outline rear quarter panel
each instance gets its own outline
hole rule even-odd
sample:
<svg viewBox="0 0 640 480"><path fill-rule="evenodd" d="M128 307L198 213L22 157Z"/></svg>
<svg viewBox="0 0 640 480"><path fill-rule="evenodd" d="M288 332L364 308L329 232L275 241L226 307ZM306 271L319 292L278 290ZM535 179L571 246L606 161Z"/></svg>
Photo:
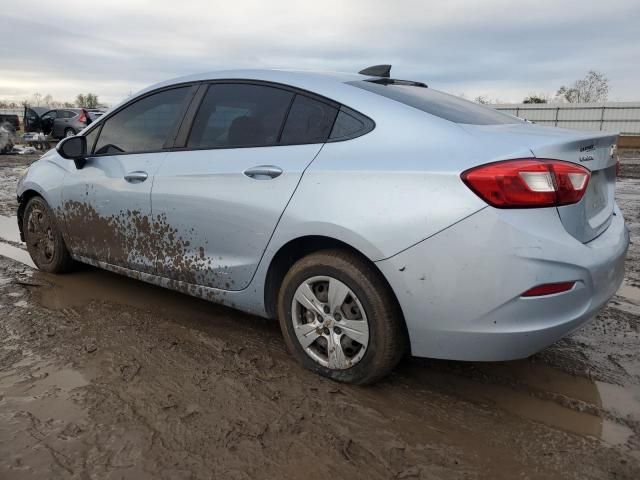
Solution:
<svg viewBox="0 0 640 480"><path fill-rule="evenodd" d="M340 240L359 250L372 261L388 258L450 226L456 222L486 207L485 203L463 184L459 174L470 166L519 154L495 145L481 147L474 138L457 125L395 102L391 106L384 102L385 109L372 116L377 125L373 131L356 139L326 144L318 156L306 171L278 226L270 245L272 252L290 240L306 235L324 235Z"/></svg>

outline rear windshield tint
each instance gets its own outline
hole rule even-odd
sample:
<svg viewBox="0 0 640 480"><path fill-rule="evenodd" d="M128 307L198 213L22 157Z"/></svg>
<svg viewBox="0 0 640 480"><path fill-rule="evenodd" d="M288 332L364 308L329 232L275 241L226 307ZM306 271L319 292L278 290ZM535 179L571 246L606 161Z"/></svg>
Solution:
<svg viewBox="0 0 640 480"><path fill-rule="evenodd" d="M368 81L347 82L356 87L364 89L415 108L425 112L456 123L482 125L520 123L518 119L488 107L428 88L415 86L385 84L381 84Z"/></svg>

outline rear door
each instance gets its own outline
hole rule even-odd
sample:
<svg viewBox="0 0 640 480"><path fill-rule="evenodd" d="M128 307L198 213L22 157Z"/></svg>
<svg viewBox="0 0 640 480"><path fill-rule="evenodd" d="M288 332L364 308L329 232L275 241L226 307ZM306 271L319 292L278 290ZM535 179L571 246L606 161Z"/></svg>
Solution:
<svg viewBox="0 0 640 480"><path fill-rule="evenodd" d="M64 136L64 131L68 122L69 114L70 112L66 110L57 110L55 118L53 122L52 136L56 138L60 138Z"/></svg>
<svg viewBox="0 0 640 480"><path fill-rule="evenodd" d="M188 103L194 93L191 86L183 86L150 94L125 106L86 134L88 147L92 152L83 168L71 170L64 178L63 205L66 228L72 251L76 254L90 259L145 272L154 273L157 237L154 230L150 198L154 175L165 157L168 147L172 144Z"/></svg>
<svg viewBox="0 0 640 480"><path fill-rule="evenodd" d="M248 285L279 219L294 191L305 169L319 152L330 131L337 113L335 105L295 93L288 89L270 85L235 82L210 84L207 89L190 129L190 135L182 141L178 135L178 149L169 153L155 177L152 199L154 216L167 224L166 237L173 240L169 248L159 250L158 264L161 275L180 281L228 290L240 290Z"/></svg>

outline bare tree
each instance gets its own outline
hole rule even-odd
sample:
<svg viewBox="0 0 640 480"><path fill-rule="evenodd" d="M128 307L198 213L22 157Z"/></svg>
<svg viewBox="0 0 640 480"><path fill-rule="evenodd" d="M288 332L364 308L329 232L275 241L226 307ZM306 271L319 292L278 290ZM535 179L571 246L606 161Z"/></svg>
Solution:
<svg viewBox="0 0 640 480"><path fill-rule="evenodd" d="M579 103L602 102L607 100L609 88L608 80L602 72L591 70L585 75L584 79L579 80L569 87L565 86L561 86L556 95L560 100L572 103Z"/></svg>
<svg viewBox="0 0 640 480"><path fill-rule="evenodd" d="M80 94L76 97L76 104L78 107L89 108L98 108L100 105L99 101L98 96L92 93Z"/></svg>
<svg viewBox="0 0 640 480"><path fill-rule="evenodd" d="M478 95L474 100L474 102L481 104L489 104L491 103L490 98L484 95Z"/></svg>

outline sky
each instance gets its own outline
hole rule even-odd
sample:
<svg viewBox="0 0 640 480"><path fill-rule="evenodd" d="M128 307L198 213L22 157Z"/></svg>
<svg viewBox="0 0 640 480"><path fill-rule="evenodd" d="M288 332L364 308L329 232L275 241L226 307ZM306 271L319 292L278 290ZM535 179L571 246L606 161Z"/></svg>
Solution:
<svg viewBox="0 0 640 480"><path fill-rule="evenodd" d="M320 1L186 0L91 0L21 1L0 0L0 99L18 101L31 98L34 93L49 94L59 101L73 100L78 93L95 92L103 103L114 104L147 85L182 75L231 68L276 68L355 72L367 66L390 62L393 77L423 81L431 87L472 99L482 94L493 101L518 102L531 93L554 94L561 85L571 83L592 70L603 71L610 82L609 101L640 101L640 0L531 1L527 0L448 0L435 2L426 0L324 0Z"/></svg>

